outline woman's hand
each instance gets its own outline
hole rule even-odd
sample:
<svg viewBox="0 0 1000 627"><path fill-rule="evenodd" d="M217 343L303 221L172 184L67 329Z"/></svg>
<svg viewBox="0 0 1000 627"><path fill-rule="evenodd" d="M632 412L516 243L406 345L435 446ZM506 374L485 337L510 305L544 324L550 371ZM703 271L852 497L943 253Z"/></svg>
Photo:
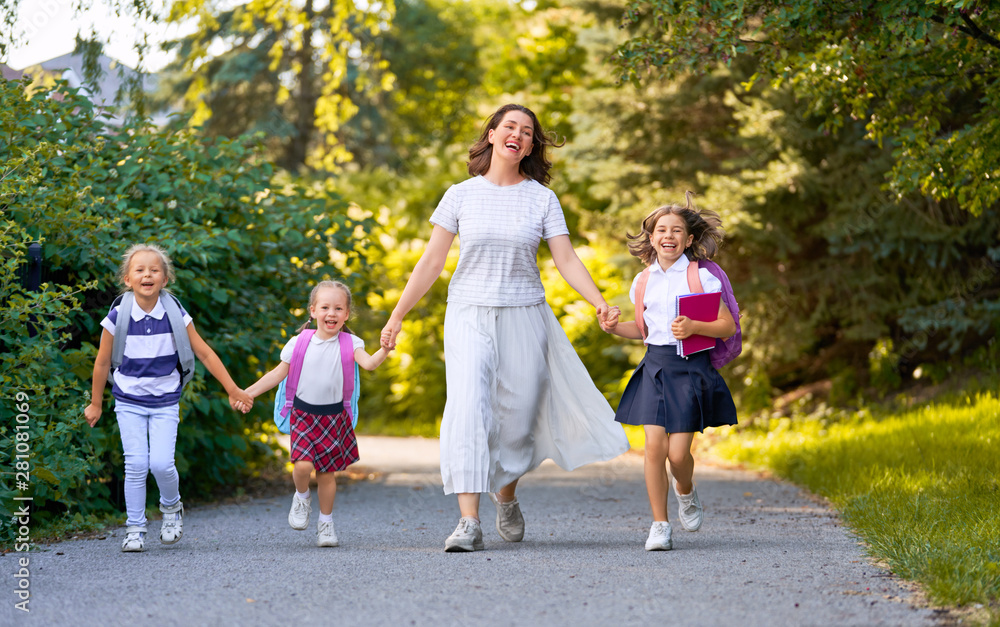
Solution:
<svg viewBox="0 0 1000 627"><path fill-rule="evenodd" d="M401 330L402 324L401 320L398 321L391 319L386 324L381 332L380 341L381 346L387 351L393 350L396 346L396 340L397 336Z"/></svg>
<svg viewBox="0 0 1000 627"><path fill-rule="evenodd" d="M598 307L597 317L602 330L609 333L613 332L617 327L620 315L620 310L617 306L613 306L602 312L602 308Z"/></svg>

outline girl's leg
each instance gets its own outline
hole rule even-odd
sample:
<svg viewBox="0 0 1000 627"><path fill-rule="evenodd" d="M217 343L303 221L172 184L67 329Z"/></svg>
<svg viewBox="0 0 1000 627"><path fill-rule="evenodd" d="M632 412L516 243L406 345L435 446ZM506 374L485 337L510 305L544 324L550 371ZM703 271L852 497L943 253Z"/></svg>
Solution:
<svg viewBox="0 0 1000 627"><path fill-rule="evenodd" d="M310 478L314 468L313 462L306 460L296 460L293 465L293 482L298 493L308 493L310 489Z"/></svg>
<svg viewBox="0 0 1000 627"><path fill-rule="evenodd" d="M680 494L690 494L693 488L693 477L694 461L691 451L694 433L675 433L669 435L668 454L671 472L677 484L677 489Z"/></svg>
<svg viewBox="0 0 1000 627"><path fill-rule="evenodd" d="M318 486L317 490L319 501L320 513L327 516L332 514L336 492L335 472L317 472L317 478Z"/></svg>
<svg viewBox="0 0 1000 627"><path fill-rule="evenodd" d="M669 438L663 427L656 425L645 425L644 475L649 499L654 521L668 521L667 508L667 499L668 489L666 467L668 451Z"/></svg>
<svg viewBox="0 0 1000 627"><path fill-rule="evenodd" d="M146 484L149 468L149 447L148 438L149 416L146 410L140 407L116 402L115 409L122 442L125 461L125 476L124 487L127 516L127 526L145 532L147 520L145 514Z"/></svg>
<svg viewBox="0 0 1000 627"><path fill-rule="evenodd" d="M168 407L151 409L149 423L149 468L155 479L160 492L160 505L168 508L175 505L180 501L179 486L179 477L175 463L175 452L177 432L179 421L179 405L175 405Z"/></svg>

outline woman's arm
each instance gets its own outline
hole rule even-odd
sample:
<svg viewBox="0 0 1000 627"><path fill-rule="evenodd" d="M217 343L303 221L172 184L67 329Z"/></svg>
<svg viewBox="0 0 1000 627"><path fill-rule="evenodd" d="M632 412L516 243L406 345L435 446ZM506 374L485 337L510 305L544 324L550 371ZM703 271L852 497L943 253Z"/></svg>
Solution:
<svg viewBox="0 0 1000 627"><path fill-rule="evenodd" d="M695 334L718 338L727 338L736 333L736 326L728 307L720 300L720 307L717 319L710 322L693 320L685 316L676 317L670 326L675 337L681 341Z"/></svg>
<svg viewBox="0 0 1000 627"><path fill-rule="evenodd" d="M603 323L607 318L609 307L600 291L574 249L568 235L558 235L547 240L556 267L567 283L597 309L599 319Z"/></svg>
<svg viewBox="0 0 1000 627"><path fill-rule="evenodd" d="M394 349L396 337L401 330L403 318L427 292L443 271L449 250L456 235L435 224L428 243L420 259L415 266L399 300L382 332L381 345L388 349Z"/></svg>
<svg viewBox="0 0 1000 627"><path fill-rule="evenodd" d="M89 425L93 427L99 419L102 413L102 407L103 395L110 369L112 348L113 348L113 336L107 329L103 329L93 371L91 402L85 409L85 417Z"/></svg>

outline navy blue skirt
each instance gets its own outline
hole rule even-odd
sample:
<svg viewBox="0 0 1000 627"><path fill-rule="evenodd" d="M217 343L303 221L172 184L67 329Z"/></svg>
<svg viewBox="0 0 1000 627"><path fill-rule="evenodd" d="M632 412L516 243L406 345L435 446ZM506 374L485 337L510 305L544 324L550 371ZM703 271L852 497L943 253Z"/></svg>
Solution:
<svg viewBox="0 0 1000 627"><path fill-rule="evenodd" d="M660 425L669 433L702 432L705 428L737 424L736 408L728 386L710 362L709 351L701 351L686 358L678 356L674 345L648 345L646 354L629 381L620 401L615 418L620 423L634 425Z"/></svg>

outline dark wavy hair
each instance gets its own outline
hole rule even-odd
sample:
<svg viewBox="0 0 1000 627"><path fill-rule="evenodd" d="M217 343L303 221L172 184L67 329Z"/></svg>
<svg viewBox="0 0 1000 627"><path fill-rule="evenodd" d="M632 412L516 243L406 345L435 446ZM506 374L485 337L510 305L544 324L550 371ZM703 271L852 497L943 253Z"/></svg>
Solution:
<svg viewBox="0 0 1000 627"><path fill-rule="evenodd" d="M519 104L508 104L499 108L485 123L480 138L469 149L468 173L472 176L483 175L490 169L493 145L489 143L489 131L497 129L509 111L519 111L529 116L533 122L532 152L519 163L519 173L546 186L551 178L549 172L552 166L545 153L546 146L561 147L566 143L564 138L560 143L555 133L546 133L533 111Z"/></svg>
<svg viewBox="0 0 1000 627"><path fill-rule="evenodd" d="M696 208L692 199L694 194L687 190L686 195L686 206L675 204L664 205L653 210L642 222L642 230L638 235L627 234L629 252L640 259L647 265L651 265L656 259L656 252L651 243L650 238L659 219L665 215L672 214L679 216L684 222L687 233L694 236L693 242L684 252L690 260L711 259L718 252L725 235L720 216L714 211Z"/></svg>

